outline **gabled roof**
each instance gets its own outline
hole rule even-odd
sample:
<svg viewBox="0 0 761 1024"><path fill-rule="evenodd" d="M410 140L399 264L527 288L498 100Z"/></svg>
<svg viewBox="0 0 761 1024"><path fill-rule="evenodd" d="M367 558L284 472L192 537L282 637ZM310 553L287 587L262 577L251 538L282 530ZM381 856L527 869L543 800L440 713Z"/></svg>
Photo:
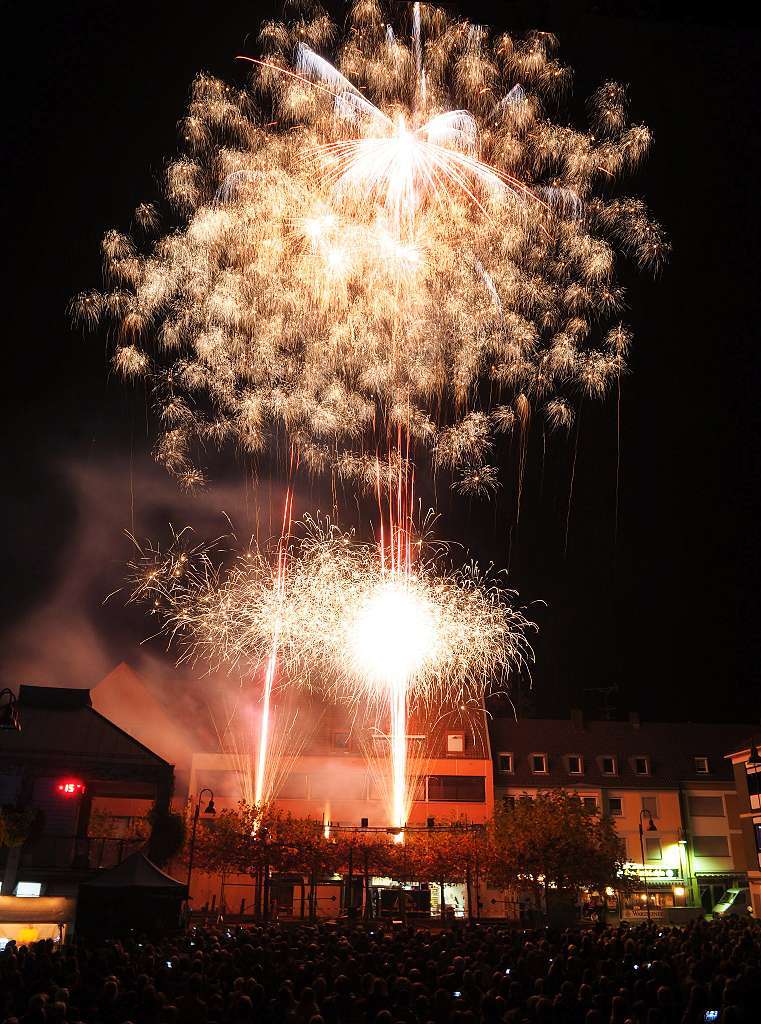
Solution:
<svg viewBox="0 0 761 1024"><path fill-rule="evenodd" d="M73 764L78 760L118 762L122 761L166 767L167 762L94 709L91 704L90 693L87 689L44 687L21 685L19 692L19 712L22 730L4 732L0 752L0 757L42 757L49 759L61 756Z"/></svg>
<svg viewBox="0 0 761 1024"><path fill-rule="evenodd" d="M92 705L103 715L165 760L177 766L189 765L194 745L195 738L188 735L182 724L168 713L143 680L126 662L121 662L91 690ZM184 715L185 722L190 716Z"/></svg>
<svg viewBox="0 0 761 1024"><path fill-rule="evenodd" d="M724 760L727 753L737 749L752 731L754 726L739 724L667 723L569 720L496 718L490 721L489 727L496 772L498 752L511 752L514 759L514 772L510 774L497 773L495 777L499 785L537 788L562 786L571 787L645 788L676 787L680 782L723 783L732 781L731 765ZM533 753L548 754L548 774L532 774L529 758ZM566 755L581 755L584 763L583 775L568 775ZM618 762L616 776L603 775L599 759L603 756L614 756ZM638 775L634 768L634 757L648 757L650 774ZM695 771L695 757L708 757L710 774L700 774Z"/></svg>
<svg viewBox="0 0 761 1024"><path fill-rule="evenodd" d="M81 885L90 888L172 890L181 895L181 890L186 890L186 885L180 882L163 872L141 852L136 852L127 857L118 865L113 868L105 870Z"/></svg>

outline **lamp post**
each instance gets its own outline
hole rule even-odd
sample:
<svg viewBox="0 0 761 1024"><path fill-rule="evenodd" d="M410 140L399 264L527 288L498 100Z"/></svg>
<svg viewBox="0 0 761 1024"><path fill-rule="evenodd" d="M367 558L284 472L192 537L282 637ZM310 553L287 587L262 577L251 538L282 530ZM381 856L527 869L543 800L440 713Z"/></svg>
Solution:
<svg viewBox="0 0 761 1024"><path fill-rule="evenodd" d="M188 895L188 899L190 899L190 887L194 856L198 820L201 812L201 804L204 793L208 793L210 798L208 804L204 810L204 814L215 815L214 794L210 789L205 788L200 791L194 812L188 863L187 883Z"/></svg>
<svg viewBox="0 0 761 1024"><path fill-rule="evenodd" d="M655 824L650 810L644 808L640 811L639 820L639 834L641 850L642 865L645 870L643 877L645 896L647 919L649 923L651 919L645 860L643 819L647 818L649 823L646 831L653 832L658 830Z"/></svg>

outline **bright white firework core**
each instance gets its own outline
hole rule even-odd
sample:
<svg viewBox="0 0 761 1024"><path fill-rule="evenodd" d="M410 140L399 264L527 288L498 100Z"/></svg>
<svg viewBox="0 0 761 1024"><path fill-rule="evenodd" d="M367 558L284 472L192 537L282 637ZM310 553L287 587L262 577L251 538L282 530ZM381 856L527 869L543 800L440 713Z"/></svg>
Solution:
<svg viewBox="0 0 761 1024"><path fill-rule="evenodd" d="M350 631L350 645L352 657L357 670L375 685L386 690L390 714L391 796L391 823L400 829L394 841L402 843L409 805L407 778L407 690L409 680L437 651L437 632L433 608L410 584L409 579L402 576L385 581L374 588L359 609Z"/></svg>
<svg viewBox="0 0 761 1024"><path fill-rule="evenodd" d="M352 657L359 674L379 685L388 686L403 684L419 670L429 658L434 657L437 645L437 631L433 607L403 578L389 580L374 588L358 610L350 632L350 644Z"/></svg>

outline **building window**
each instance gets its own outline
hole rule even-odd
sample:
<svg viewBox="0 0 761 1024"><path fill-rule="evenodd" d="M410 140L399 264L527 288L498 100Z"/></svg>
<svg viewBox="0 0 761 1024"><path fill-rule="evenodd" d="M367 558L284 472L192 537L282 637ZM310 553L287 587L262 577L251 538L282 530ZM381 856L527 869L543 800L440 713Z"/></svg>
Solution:
<svg viewBox="0 0 761 1024"><path fill-rule="evenodd" d="M660 839L656 837L645 837L644 844L646 860L662 860L662 852Z"/></svg>
<svg viewBox="0 0 761 1024"><path fill-rule="evenodd" d="M634 771L636 775L645 776L650 775L649 764L649 759L644 756L638 756L633 759Z"/></svg>
<svg viewBox="0 0 761 1024"><path fill-rule="evenodd" d="M568 773L572 775L579 775L583 774L583 758L579 755L568 755L567 762Z"/></svg>
<svg viewBox="0 0 761 1024"><path fill-rule="evenodd" d="M501 773L513 773L513 754L508 752L500 752L498 755L498 771Z"/></svg>
<svg viewBox="0 0 761 1024"><path fill-rule="evenodd" d="M547 774L547 755L543 753L541 754L532 754L530 760L532 773L537 774Z"/></svg>
<svg viewBox="0 0 761 1024"><path fill-rule="evenodd" d="M485 803L485 778L480 776L428 776L428 801L474 802Z"/></svg>
<svg viewBox="0 0 761 1024"><path fill-rule="evenodd" d="M465 743L465 736L464 732L449 732L447 735L447 754L460 754L464 753Z"/></svg>
<svg viewBox="0 0 761 1024"><path fill-rule="evenodd" d="M332 734L332 746L334 749L347 750L349 749L350 741L350 733L347 731L338 731L333 733Z"/></svg>
<svg viewBox="0 0 761 1024"><path fill-rule="evenodd" d="M623 816L623 811L622 798L609 796L607 799L608 809L608 814L611 816Z"/></svg>
<svg viewBox="0 0 761 1024"><path fill-rule="evenodd" d="M704 756L698 756L694 758L694 767L696 774L709 774L709 765L708 758Z"/></svg>
<svg viewBox="0 0 761 1024"><path fill-rule="evenodd" d="M702 796L690 795L688 799L689 812L691 817L725 817L723 800L721 796Z"/></svg>
<svg viewBox="0 0 761 1024"><path fill-rule="evenodd" d="M642 810L647 811L652 818L659 818L658 809L658 800L656 796L644 796L641 798L642 806Z"/></svg>
<svg viewBox="0 0 761 1024"><path fill-rule="evenodd" d="M515 809L515 805L516 799L514 795L504 795L503 798L503 809L506 811L512 811Z"/></svg>
<svg viewBox="0 0 761 1024"><path fill-rule="evenodd" d="M592 796L586 796L582 798L584 808L588 811L596 812L598 806L596 797Z"/></svg>
<svg viewBox="0 0 761 1024"><path fill-rule="evenodd" d="M693 836L693 852L695 857L729 857L729 852L728 841L726 836Z"/></svg>
<svg viewBox="0 0 761 1024"><path fill-rule="evenodd" d="M757 852L761 853L761 823L755 823L754 828L756 843Z"/></svg>
<svg viewBox="0 0 761 1024"><path fill-rule="evenodd" d="M600 764L602 775L612 776L617 774L616 758L612 756L604 756L600 758Z"/></svg>

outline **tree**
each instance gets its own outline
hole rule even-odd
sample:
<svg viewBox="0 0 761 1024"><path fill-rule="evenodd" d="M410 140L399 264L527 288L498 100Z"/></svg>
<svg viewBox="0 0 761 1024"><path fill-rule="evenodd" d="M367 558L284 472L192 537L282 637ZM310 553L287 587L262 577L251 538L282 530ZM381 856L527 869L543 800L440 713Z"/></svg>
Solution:
<svg viewBox="0 0 761 1024"><path fill-rule="evenodd" d="M513 808L504 807L497 810L488 830L488 875L504 889L526 884L534 891L538 903L543 890L546 895L549 888L575 893L586 888L601 891L608 885L618 884L625 856L625 847L610 819L587 807L577 795L561 789L518 798Z"/></svg>
<svg viewBox="0 0 761 1024"><path fill-rule="evenodd" d="M309 878L309 897L310 917L316 914L316 882L320 875L334 872L341 857L323 834L322 824L314 819L296 818L272 806L261 808L241 802L235 809L225 809L197 830L194 859L200 869L209 873L250 875L255 883L255 906L257 915L263 912L267 917L269 906L269 888L271 872L300 874Z"/></svg>
<svg viewBox="0 0 761 1024"><path fill-rule="evenodd" d="M445 884L467 883L474 857L474 831L463 823L451 823L424 831L407 833L406 850L400 851L406 876L437 883L440 893L440 910L442 921L446 916Z"/></svg>
<svg viewBox="0 0 761 1024"><path fill-rule="evenodd" d="M24 810L18 810L8 807L1 807L0 812L0 848L6 848L11 849L20 848L33 833L41 818L41 812L35 808L28 808Z"/></svg>
<svg viewBox="0 0 761 1024"><path fill-rule="evenodd" d="M337 830L331 834L330 841L333 845L336 865L335 869L346 875L348 880L348 908L354 911L353 900L352 880L355 874L363 878L364 900L364 917L372 918L371 876L393 877L393 866L396 862L394 855L395 847L387 833L353 830Z"/></svg>

